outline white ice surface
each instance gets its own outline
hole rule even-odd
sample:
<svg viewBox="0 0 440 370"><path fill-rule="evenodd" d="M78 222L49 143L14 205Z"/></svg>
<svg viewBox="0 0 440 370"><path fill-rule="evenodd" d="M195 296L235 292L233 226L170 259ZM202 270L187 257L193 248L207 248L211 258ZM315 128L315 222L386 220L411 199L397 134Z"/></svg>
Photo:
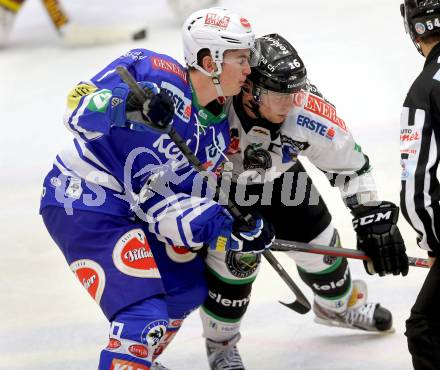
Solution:
<svg viewBox="0 0 440 370"><path fill-rule="evenodd" d="M133 47L145 47L181 58L179 26L164 1L117 0L65 2L71 18L82 24L113 22L149 26L149 37L146 41L88 48L66 48L56 36L38 0L29 0L16 22L9 47L0 51L0 194L1 198L0 225L0 369L96 369L100 350L106 343L108 325L104 317L73 276L59 251L48 235L37 212L42 180L57 152L71 138L61 122L66 94L75 83L88 78L116 57ZM221 4L236 9L249 19L258 35L274 32L281 33L295 45L306 64L311 78L334 104L373 163L376 179L382 198L398 202L400 175L398 139L400 108L411 82L421 70L423 61L404 32L396 0L283 1L225 0ZM403 333L405 320L426 275L426 270L413 268L407 278L395 277L379 278L366 275L360 262L353 261L352 276L368 281L371 300L379 301L393 312L396 332L390 335L379 335L320 326L314 323L312 314L301 316L280 305L277 300L290 301L292 297L275 273L265 264L255 284L251 304L243 324L240 351L248 369L271 369L407 370L412 368ZM199 317L194 313L186 321L182 329L161 360L172 369L207 369ZM338 191L330 188L326 180L317 170L310 170L332 213L345 247L354 247L355 237L350 224L350 217L340 199ZM411 256L426 256L415 244L415 235L402 218L399 223ZM279 258L298 281L293 262L278 253ZM299 280L308 297L312 299L310 290Z"/></svg>

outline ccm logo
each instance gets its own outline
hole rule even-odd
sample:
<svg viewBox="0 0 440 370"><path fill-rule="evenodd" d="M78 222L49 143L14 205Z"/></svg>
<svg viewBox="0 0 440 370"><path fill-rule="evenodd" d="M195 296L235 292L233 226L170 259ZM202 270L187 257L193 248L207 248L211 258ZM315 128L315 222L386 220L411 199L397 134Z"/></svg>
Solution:
<svg viewBox="0 0 440 370"><path fill-rule="evenodd" d="M358 226L363 226L381 221L382 220L387 220L391 219L392 211L390 210L382 214L381 212L363 217L353 220L353 226L355 230L356 230Z"/></svg>

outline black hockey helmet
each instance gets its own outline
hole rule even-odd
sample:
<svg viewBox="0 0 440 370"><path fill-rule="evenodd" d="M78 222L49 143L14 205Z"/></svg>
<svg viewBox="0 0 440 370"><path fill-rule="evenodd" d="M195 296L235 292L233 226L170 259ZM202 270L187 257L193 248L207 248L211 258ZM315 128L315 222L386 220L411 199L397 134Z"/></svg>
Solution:
<svg viewBox="0 0 440 370"><path fill-rule="evenodd" d="M302 89L307 84L307 73L303 62L294 47L288 41L278 34L269 34L257 39L256 41L260 55L258 65L251 68L251 73L247 78L255 85L261 88L280 93L293 93Z"/></svg>
<svg viewBox="0 0 440 370"><path fill-rule="evenodd" d="M421 48L418 41L423 38L440 32L440 0L405 0L400 6L401 14L403 18L406 31L410 36L418 51L423 55Z"/></svg>

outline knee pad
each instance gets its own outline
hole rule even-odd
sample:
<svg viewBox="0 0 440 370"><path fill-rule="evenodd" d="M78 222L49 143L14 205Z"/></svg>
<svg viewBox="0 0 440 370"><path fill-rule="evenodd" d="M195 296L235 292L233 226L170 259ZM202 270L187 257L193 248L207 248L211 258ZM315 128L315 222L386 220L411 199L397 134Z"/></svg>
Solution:
<svg viewBox="0 0 440 370"><path fill-rule="evenodd" d="M166 304L164 298L150 298L132 305L124 309L117 313L111 323L108 346L101 353L99 370L106 370L119 368L123 369L132 367L134 369L149 369L154 358L154 354L156 350L160 350L162 342L167 338L166 334L169 323L168 313Z"/></svg>

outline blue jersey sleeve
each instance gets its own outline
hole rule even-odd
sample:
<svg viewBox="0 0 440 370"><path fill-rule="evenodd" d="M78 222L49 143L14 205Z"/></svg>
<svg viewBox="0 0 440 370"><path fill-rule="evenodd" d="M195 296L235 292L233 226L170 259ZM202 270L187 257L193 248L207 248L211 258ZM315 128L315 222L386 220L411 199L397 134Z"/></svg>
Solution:
<svg viewBox="0 0 440 370"><path fill-rule="evenodd" d="M147 201L144 207L148 210L142 214L142 219L148 223L149 227L149 231L156 235L158 239L172 246L183 246L188 248L197 249L209 244L209 242L218 237L221 229L228 228L232 228L233 221L225 209L211 199L194 196L182 193L178 193L168 197L155 196L151 201Z"/></svg>
<svg viewBox="0 0 440 370"><path fill-rule="evenodd" d="M79 134L84 140L96 139L99 135L108 134L112 125L108 108L111 101L113 89L122 82L116 71L116 66L125 66L137 82L152 82L163 88L167 89L175 104L177 117L188 122L191 114L191 102L189 98L189 88L187 72L178 62L168 56L143 49L134 49L116 59L88 81L83 81L78 84L69 92L67 100L67 108L64 123L74 134Z"/></svg>

